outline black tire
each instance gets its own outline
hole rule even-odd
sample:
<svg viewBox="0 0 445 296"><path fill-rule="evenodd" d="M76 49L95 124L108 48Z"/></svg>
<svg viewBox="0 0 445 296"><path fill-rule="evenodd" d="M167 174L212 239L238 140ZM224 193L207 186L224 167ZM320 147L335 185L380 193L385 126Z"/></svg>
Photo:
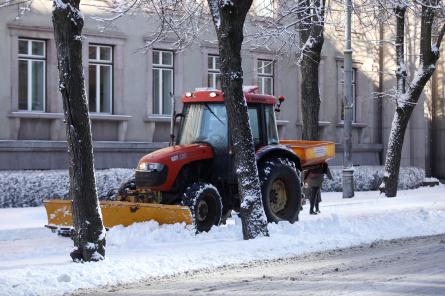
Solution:
<svg viewBox="0 0 445 296"><path fill-rule="evenodd" d="M186 189L182 197L182 204L189 207L192 215L194 225L197 232L206 232L210 230L213 225L219 225L221 220L222 212L222 199L217 189L213 185L206 183L194 183L187 188Z"/></svg>
<svg viewBox="0 0 445 296"><path fill-rule="evenodd" d="M135 190L136 188L135 180L134 178L130 178L120 185L117 189L115 188L110 190L107 194L107 199L110 200L115 200L124 201L127 195L129 190Z"/></svg>
<svg viewBox="0 0 445 296"><path fill-rule="evenodd" d="M292 223L298 220L298 216L301 206L301 191L300 174L297 170L293 162L285 158L273 158L265 161L259 165L259 173L261 185L263 205L268 222L288 221Z"/></svg>
<svg viewBox="0 0 445 296"><path fill-rule="evenodd" d="M129 179L123 183L121 185L118 189L118 194L122 194L127 193L128 190L136 190L135 178L131 178Z"/></svg>

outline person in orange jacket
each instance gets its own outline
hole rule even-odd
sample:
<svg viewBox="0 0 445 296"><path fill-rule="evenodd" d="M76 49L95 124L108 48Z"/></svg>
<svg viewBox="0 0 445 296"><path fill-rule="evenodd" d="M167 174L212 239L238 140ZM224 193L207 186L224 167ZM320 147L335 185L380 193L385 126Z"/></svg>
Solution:
<svg viewBox="0 0 445 296"><path fill-rule="evenodd" d="M321 201L321 189L325 174L329 179L332 179L332 175L327 164L325 162L322 167L315 168L305 172L304 182L304 186L309 196L310 207L309 212L312 216L320 213L319 204Z"/></svg>

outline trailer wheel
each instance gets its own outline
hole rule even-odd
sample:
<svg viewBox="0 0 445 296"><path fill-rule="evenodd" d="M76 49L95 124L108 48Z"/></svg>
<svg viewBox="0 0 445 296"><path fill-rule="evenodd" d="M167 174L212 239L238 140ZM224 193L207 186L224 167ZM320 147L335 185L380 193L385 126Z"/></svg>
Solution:
<svg viewBox="0 0 445 296"><path fill-rule="evenodd" d="M301 194L300 175L296 168L294 163L284 158L276 158L267 160L259 165L259 173L261 184L263 205L268 222L288 221L292 223L298 220L298 216L301 205Z"/></svg>
<svg viewBox="0 0 445 296"><path fill-rule="evenodd" d="M213 185L206 183L194 183L186 189L182 197L182 204L189 207L192 215L194 225L197 232L206 232L210 230L213 225L219 225L222 214L222 199L217 189Z"/></svg>

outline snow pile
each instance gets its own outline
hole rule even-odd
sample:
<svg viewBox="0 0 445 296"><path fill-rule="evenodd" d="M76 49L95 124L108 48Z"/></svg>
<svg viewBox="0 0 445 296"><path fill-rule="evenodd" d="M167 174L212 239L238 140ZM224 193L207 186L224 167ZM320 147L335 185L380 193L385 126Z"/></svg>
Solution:
<svg viewBox="0 0 445 296"><path fill-rule="evenodd" d="M383 179L384 171L384 166L358 166L354 168L354 183L356 191L370 191L377 190ZM425 172L423 169L414 167L401 167L400 169L398 189L403 190L417 188L421 186L425 178ZM333 181L325 177L322 187L322 191L327 192L342 192L342 167L336 166L330 167L333 178Z"/></svg>
<svg viewBox="0 0 445 296"><path fill-rule="evenodd" d="M47 171L0 171L0 208L11 207L21 207L38 206L42 205L43 199L68 199L69 182L68 171L64 170L49 170ZM96 171L96 184L98 195L100 199L105 199L108 192L111 189L119 187L121 183L134 175L134 169L108 169L106 170L100 170Z"/></svg>
<svg viewBox="0 0 445 296"><path fill-rule="evenodd" d="M69 183L68 176L68 172L64 170L49 170L47 171L0 171L0 208L13 207L21 207L38 206L42 205L43 199L67 199ZM135 174L133 169L108 169L96 171L96 183L98 195L100 199L106 199L107 194L111 189L119 187L124 182ZM383 167L379 166L357 166L354 173L356 191L362 191L377 190L382 180L384 171ZM399 190L410 189L420 187L425 177L425 173L423 169L412 167L401 167L400 172ZM329 181L326 177L323 185L322 190L326 192L338 192L342 191L342 168L334 165L331 169L334 179Z"/></svg>
<svg viewBox="0 0 445 296"><path fill-rule="evenodd" d="M40 227L45 223L44 208L0 209L0 295L59 295L72 292L79 288L93 288L108 284L127 283L149 278L163 276L207 268L217 268L225 265L246 263L258 260L284 258L311 252L328 250L372 242L376 240L439 234L445 233L445 185L440 185L435 187L424 187L413 190L400 192L397 198L381 198L378 192L358 192L354 199L342 199L340 193L323 193L322 214L314 216L309 216L307 206L302 213L299 222L292 224L287 223L269 224L270 237L263 237L245 242L242 238L241 224L238 218L231 219L229 225L214 228L208 233L196 235L194 230L181 224L171 225L159 225L155 222L135 224L128 227L114 227L107 234L107 251L106 258L103 262L79 264L71 261L68 254L72 246L72 240L59 237Z"/></svg>

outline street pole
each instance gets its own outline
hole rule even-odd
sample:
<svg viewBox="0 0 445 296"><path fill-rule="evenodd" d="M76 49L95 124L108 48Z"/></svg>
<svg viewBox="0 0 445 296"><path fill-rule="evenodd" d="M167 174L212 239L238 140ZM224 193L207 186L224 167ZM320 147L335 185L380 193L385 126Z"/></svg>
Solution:
<svg viewBox="0 0 445 296"><path fill-rule="evenodd" d="M351 152L352 148L352 131L353 111L352 88L352 58L351 35L351 22L352 0L345 0L346 19L345 30L344 68L344 121L343 142L344 148L343 169L342 173L343 181L343 198L352 198L354 195L354 190L353 175L354 171L352 161L352 156Z"/></svg>

